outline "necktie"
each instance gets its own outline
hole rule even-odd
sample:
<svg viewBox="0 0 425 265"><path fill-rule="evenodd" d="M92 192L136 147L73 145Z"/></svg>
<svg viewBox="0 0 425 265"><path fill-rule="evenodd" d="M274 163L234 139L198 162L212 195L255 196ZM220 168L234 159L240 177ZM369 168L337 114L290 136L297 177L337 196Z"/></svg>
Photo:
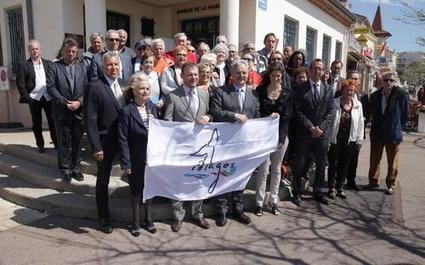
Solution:
<svg viewBox="0 0 425 265"><path fill-rule="evenodd" d="M240 113L241 112L243 111L244 99L244 89L242 88L239 90L238 97L240 109Z"/></svg>
<svg viewBox="0 0 425 265"><path fill-rule="evenodd" d="M188 93L189 97L189 107L193 115L196 116L197 112L198 105L196 100L195 97L193 89L192 91L191 89Z"/></svg>
<svg viewBox="0 0 425 265"><path fill-rule="evenodd" d="M315 82L314 87L314 100L317 102L319 98L319 95L318 86Z"/></svg>
<svg viewBox="0 0 425 265"><path fill-rule="evenodd" d="M121 109L125 104L122 91L118 83L116 82L114 82L112 86L113 90L113 92L118 103Z"/></svg>

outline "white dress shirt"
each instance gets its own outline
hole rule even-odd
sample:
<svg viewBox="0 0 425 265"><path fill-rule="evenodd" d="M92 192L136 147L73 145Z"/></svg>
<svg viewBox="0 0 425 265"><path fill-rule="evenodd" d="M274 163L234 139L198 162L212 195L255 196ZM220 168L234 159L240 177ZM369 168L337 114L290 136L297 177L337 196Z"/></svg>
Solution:
<svg viewBox="0 0 425 265"><path fill-rule="evenodd" d="M41 57L38 64L37 63L33 61L33 65L35 73L35 86L33 90L31 91L30 96L33 99L39 101L43 95L45 97L46 101L50 101L51 99L47 92L46 83L46 76L44 67L42 61Z"/></svg>

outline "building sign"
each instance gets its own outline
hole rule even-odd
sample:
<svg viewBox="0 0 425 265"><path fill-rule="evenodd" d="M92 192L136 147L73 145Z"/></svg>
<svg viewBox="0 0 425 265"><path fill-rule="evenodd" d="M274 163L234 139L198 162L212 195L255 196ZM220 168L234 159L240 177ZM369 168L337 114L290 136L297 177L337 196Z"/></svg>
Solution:
<svg viewBox="0 0 425 265"><path fill-rule="evenodd" d="M354 36L353 34L349 34L348 37L348 43L350 48L354 51L358 53L361 53L362 49L361 46L357 40Z"/></svg>
<svg viewBox="0 0 425 265"><path fill-rule="evenodd" d="M389 63L386 57L378 57L377 60L379 64L385 64Z"/></svg>
<svg viewBox="0 0 425 265"><path fill-rule="evenodd" d="M7 67L3 66L0 66L0 91L9 91L9 82L7 70Z"/></svg>
<svg viewBox="0 0 425 265"><path fill-rule="evenodd" d="M366 57L373 58L374 51L373 48L365 47L364 47L362 51L362 55Z"/></svg>
<svg viewBox="0 0 425 265"><path fill-rule="evenodd" d="M266 11L267 11L267 0L259 0L258 3L258 8L263 10Z"/></svg>
<svg viewBox="0 0 425 265"><path fill-rule="evenodd" d="M353 32L355 33L353 34L366 34L370 33L370 29L368 28L354 28Z"/></svg>
<svg viewBox="0 0 425 265"><path fill-rule="evenodd" d="M218 4L212 4L210 5L205 5L193 7L187 8L177 9L176 13L179 15L180 14L186 14L197 13L205 11L215 10L220 8L220 5Z"/></svg>

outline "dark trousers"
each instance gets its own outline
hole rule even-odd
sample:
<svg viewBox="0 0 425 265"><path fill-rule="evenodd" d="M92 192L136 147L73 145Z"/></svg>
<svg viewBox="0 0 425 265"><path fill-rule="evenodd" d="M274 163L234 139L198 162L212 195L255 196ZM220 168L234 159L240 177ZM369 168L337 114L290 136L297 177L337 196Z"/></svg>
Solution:
<svg viewBox="0 0 425 265"><path fill-rule="evenodd" d="M110 176L114 158L118 155L119 148L118 150L117 136L113 137L108 136L104 135L106 136L101 136L102 147L103 153L103 160L97 162L97 169L96 192L96 201L98 213L99 218L104 219L109 219L110 215L108 197L108 187L110 179Z"/></svg>
<svg viewBox="0 0 425 265"><path fill-rule="evenodd" d="M220 195L219 194L216 198L217 202L218 214L221 215L225 216L229 210L229 203L231 203L232 207L233 213L243 213L243 194L244 190L239 190L241 191L234 191Z"/></svg>
<svg viewBox="0 0 425 265"><path fill-rule="evenodd" d="M298 196L301 192L301 179L305 172L306 168L311 152L313 152L315 164L316 164L315 177L313 187L313 191L315 194L320 193L324 183L326 163L327 159L327 154L329 143L329 139L325 138L314 139L312 138L305 138L301 139L296 139L295 159L294 164L294 174L292 184L293 194Z"/></svg>
<svg viewBox="0 0 425 265"><path fill-rule="evenodd" d="M81 159L81 149L82 137L84 130L83 125L83 121L73 117L71 119L61 120L55 120L56 131L58 139L58 167L62 174L80 173L81 171L80 165Z"/></svg>
<svg viewBox="0 0 425 265"><path fill-rule="evenodd" d="M51 114L51 101L47 101L43 95L40 101L34 100L29 103L29 107L32 118L32 128L36 141L36 145L39 147L44 147L44 139L42 133L42 110L44 110L47 120L49 128L50 134L50 138L56 148L57 142L54 123Z"/></svg>
<svg viewBox="0 0 425 265"><path fill-rule="evenodd" d="M330 147L328 161L329 165L328 170L328 189L341 189L345 181L348 171L349 165L356 150L356 143L352 142L348 143L344 142L345 143L331 144Z"/></svg>
<svg viewBox="0 0 425 265"><path fill-rule="evenodd" d="M349 164L347 175L347 184L350 185L355 185L356 183L355 179L357 174L358 159L359 157L360 149L359 151L356 147L355 150L351 157Z"/></svg>

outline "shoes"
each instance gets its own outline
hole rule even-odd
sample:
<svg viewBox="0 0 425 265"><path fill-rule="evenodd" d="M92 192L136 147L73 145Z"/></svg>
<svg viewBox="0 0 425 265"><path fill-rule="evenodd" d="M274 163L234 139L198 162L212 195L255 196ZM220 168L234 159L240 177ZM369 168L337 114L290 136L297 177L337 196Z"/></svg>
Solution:
<svg viewBox="0 0 425 265"><path fill-rule="evenodd" d="M70 183L72 178L72 174L70 173L63 173L62 178L63 181L67 183Z"/></svg>
<svg viewBox="0 0 425 265"><path fill-rule="evenodd" d="M377 184L367 184L369 185L365 186L365 189L369 190L373 190L379 188L379 185Z"/></svg>
<svg viewBox="0 0 425 265"><path fill-rule="evenodd" d="M145 221L145 225L146 229L148 232L153 234L157 232L157 230L153 222L151 221Z"/></svg>
<svg viewBox="0 0 425 265"><path fill-rule="evenodd" d="M336 198L336 193L335 189L329 189L328 194L327 192L327 197L333 200L337 199Z"/></svg>
<svg viewBox="0 0 425 265"><path fill-rule="evenodd" d="M227 217L224 215L219 215L217 219L216 220L216 225L220 227L224 227L226 225L227 221Z"/></svg>
<svg viewBox="0 0 425 265"><path fill-rule="evenodd" d="M315 194L313 197L316 202L326 205L329 205L329 201L321 194Z"/></svg>
<svg viewBox="0 0 425 265"><path fill-rule="evenodd" d="M296 206L300 206L302 202L302 200L300 196L298 195L294 195L292 199L292 201Z"/></svg>
<svg viewBox="0 0 425 265"><path fill-rule="evenodd" d="M171 224L171 228L172 232L179 232L182 226L182 222L178 221L176 221Z"/></svg>
<svg viewBox="0 0 425 265"><path fill-rule="evenodd" d="M394 193L394 189L390 187L391 188L388 188L385 192L386 195L392 195Z"/></svg>
<svg viewBox="0 0 425 265"><path fill-rule="evenodd" d="M200 227L204 229L209 229L210 227L209 223L207 222L205 218L198 218L200 219L195 219L195 223Z"/></svg>
<svg viewBox="0 0 425 265"><path fill-rule="evenodd" d="M278 208L277 204L272 204L271 213L275 215L279 215L280 213L279 209Z"/></svg>
<svg viewBox="0 0 425 265"><path fill-rule="evenodd" d="M112 233L113 229L113 227L111 223L108 219L100 219L99 222L99 230L103 232L104 233L108 234Z"/></svg>
<svg viewBox="0 0 425 265"><path fill-rule="evenodd" d="M263 215L263 208L261 206L257 206L257 208L255 210L255 215L260 217L261 216Z"/></svg>
<svg viewBox="0 0 425 265"><path fill-rule="evenodd" d="M130 228L130 232L132 236L137 237L140 235L140 225L135 224Z"/></svg>
<svg viewBox="0 0 425 265"><path fill-rule="evenodd" d="M337 190L337 194L336 195L341 198L343 199L347 199L346 192L345 194L344 190L340 189L342 190Z"/></svg>
<svg viewBox="0 0 425 265"><path fill-rule="evenodd" d="M44 146L38 146L37 148L37 152L41 153L45 153L45 149Z"/></svg>
<svg viewBox="0 0 425 265"><path fill-rule="evenodd" d="M83 181L84 179L84 175L80 172L73 172L72 177L73 178L78 181Z"/></svg>
<svg viewBox="0 0 425 265"><path fill-rule="evenodd" d="M291 181L286 178L282 178L282 181L281 182L285 187L290 186L291 186Z"/></svg>
<svg viewBox="0 0 425 265"><path fill-rule="evenodd" d="M350 184L348 184L346 185L346 189L356 191L360 191L360 187L358 186L354 183Z"/></svg>
<svg viewBox="0 0 425 265"><path fill-rule="evenodd" d="M233 216L235 220L241 223L245 224L249 224L251 221L249 217L247 216L242 212L236 212L232 214L234 215Z"/></svg>

